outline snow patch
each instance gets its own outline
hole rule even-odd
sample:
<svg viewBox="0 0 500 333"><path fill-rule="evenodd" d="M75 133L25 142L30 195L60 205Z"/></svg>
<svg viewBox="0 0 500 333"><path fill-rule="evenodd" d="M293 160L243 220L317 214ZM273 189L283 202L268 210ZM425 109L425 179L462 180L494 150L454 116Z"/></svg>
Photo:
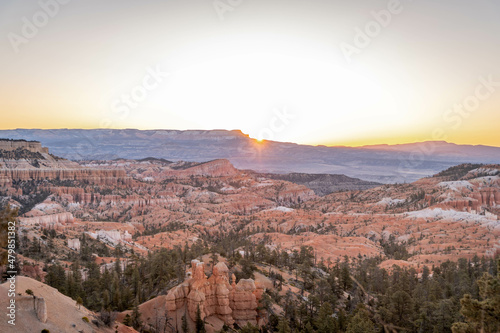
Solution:
<svg viewBox="0 0 500 333"><path fill-rule="evenodd" d="M47 203L43 202L38 204L32 209L37 210L50 214L51 214L57 211L62 210L62 208L59 204L55 203Z"/></svg>
<svg viewBox="0 0 500 333"><path fill-rule="evenodd" d="M389 205L394 205L405 202L405 200L403 199L393 199L389 197L386 197L375 204L380 205L386 205L391 206Z"/></svg>
<svg viewBox="0 0 500 333"><path fill-rule="evenodd" d="M483 174L493 176L498 175L500 174L500 170L492 168L487 168L481 167L483 168L472 169L474 170L469 171L469 174L476 175Z"/></svg>
<svg viewBox="0 0 500 333"><path fill-rule="evenodd" d="M496 221L492 216L487 216L475 214L467 212L461 212L453 210L445 210L441 208L436 208L432 209L428 208L423 210L411 212L403 214L408 218L414 218L445 219L449 219L453 221L468 221L488 223L493 222L500 224L500 221Z"/></svg>
<svg viewBox="0 0 500 333"><path fill-rule="evenodd" d="M472 190L473 186L472 185L469 181L450 181L446 182L440 182L438 185L438 186L450 189L454 191L460 192L462 189L467 188L468 190Z"/></svg>
<svg viewBox="0 0 500 333"><path fill-rule="evenodd" d="M286 212L290 212L294 211L294 209L282 206L278 206L280 207L271 208L273 209L269 209L266 211L275 211Z"/></svg>

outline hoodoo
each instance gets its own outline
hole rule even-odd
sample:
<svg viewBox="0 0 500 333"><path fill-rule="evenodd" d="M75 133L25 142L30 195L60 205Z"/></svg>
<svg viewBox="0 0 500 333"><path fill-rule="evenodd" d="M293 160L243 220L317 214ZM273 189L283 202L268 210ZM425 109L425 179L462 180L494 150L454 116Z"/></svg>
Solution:
<svg viewBox="0 0 500 333"><path fill-rule="evenodd" d="M235 283L235 275L232 276L232 284L229 283L229 271L226 265L222 261L215 265L211 276L208 279L204 270L204 263L194 259L191 263L191 272L188 272L188 276L183 283L173 288L168 292L166 300L166 306L169 313L174 317L176 312L184 307L192 320L196 320L196 314L199 307L202 319L212 316L216 316L226 324L230 325L236 322L238 325L243 326L247 323L255 324L259 324L258 304L264 291L263 287L258 283L251 279L242 279L237 283Z"/></svg>

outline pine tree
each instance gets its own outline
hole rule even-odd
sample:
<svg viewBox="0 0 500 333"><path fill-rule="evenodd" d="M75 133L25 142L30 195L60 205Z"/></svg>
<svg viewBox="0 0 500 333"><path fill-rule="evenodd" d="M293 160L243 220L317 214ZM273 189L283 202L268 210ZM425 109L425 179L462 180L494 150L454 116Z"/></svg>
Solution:
<svg viewBox="0 0 500 333"><path fill-rule="evenodd" d="M181 325L182 331L184 333L188 333L188 324L186 315L185 313L182 317L182 327Z"/></svg>
<svg viewBox="0 0 500 333"><path fill-rule="evenodd" d="M140 295L140 291L141 281L139 272L137 266L135 266L133 271L132 278L132 282L135 296Z"/></svg>
<svg viewBox="0 0 500 333"><path fill-rule="evenodd" d="M413 301L411 297L408 293L403 290L397 290L391 297L392 307L392 311L396 317L396 322L400 325L404 325L411 313L412 313Z"/></svg>
<svg viewBox="0 0 500 333"><path fill-rule="evenodd" d="M337 321L338 325L337 325L339 330L342 331L344 331L347 327L347 320L346 315L343 309L340 309L339 314L338 312L338 317Z"/></svg>
<svg viewBox="0 0 500 333"><path fill-rule="evenodd" d="M195 326L196 324L196 333L206 333L205 325L204 321L201 317L201 313L199 305L198 304L196 315Z"/></svg>
<svg viewBox="0 0 500 333"><path fill-rule="evenodd" d="M357 310L355 316L352 317L347 327L346 333L375 333L376 331L373 323L370 319L367 310L363 306L359 306Z"/></svg>
<svg viewBox="0 0 500 333"><path fill-rule="evenodd" d="M119 258L117 258L115 262L114 267L115 270L118 274L120 276L122 272L121 266L121 262Z"/></svg>
<svg viewBox="0 0 500 333"><path fill-rule="evenodd" d="M277 329L278 329L278 333L291 333L291 330L289 325L286 319L284 318L280 318Z"/></svg>
<svg viewBox="0 0 500 333"><path fill-rule="evenodd" d="M104 290L103 294L102 292L102 297L101 302L102 308L107 308L110 302L109 290Z"/></svg>
<svg viewBox="0 0 500 333"><path fill-rule="evenodd" d="M133 328L137 330L139 330L142 326L141 314L139 310L139 303L138 298L136 298L133 309L130 322Z"/></svg>
<svg viewBox="0 0 500 333"><path fill-rule="evenodd" d="M239 333L259 333L259 328L249 323L246 324L246 325L239 330Z"/></svg>
<svg viewBox="0 0 500 333"><path fill-rule="evenodd" d="M495 277L486 272L477 282L479 287L479 291L482 301L477 300L472 298L471 294L467 294L460 300L461 306L461 314L466 318L466 323L457 323L453 324L452 329L453 333L460 333L477 332L492 333L500 331L500 259L498 259L497 266L497 276Z"/></svg>
<svg viewBox="0 0 500 333"><path fill-rule="evenodd" d="M332 318L333 312L333 311L330 304L328 303L324 303L321 307L317 318L315 322L316 327L318 328L317 332L320 333L330 333L337 332L337 329L335 321L333 317Z"/></svg>
<svg viewBox="0 0 500 333"><path fill-rule="evenodd" d="M210 262L213 268L218 262L218 254L216 252L212 252L212 253L210 257Z"/></svg>
<svg viewBox="0 0 500 333"><path fill-rule="evenodd" d="M126 314L125 318L124 316L123 324L130 327L131 325L131 316L128 314Z"/></svg>
<svg viewBox="0 0 500 333"><path fill-rule="evenodd" d="M352 287L352 280L350 275L348 263L347 262L342 264L340 280L341 280L341 284L343 288L344 292Z"/></svg>
<svg viewBox="0 0 500 333"><path fill-rule="evenodd" d="M304 328L301 332L304 333L313 333L315 332L310 322L307 322L307 323Z"/></svg>

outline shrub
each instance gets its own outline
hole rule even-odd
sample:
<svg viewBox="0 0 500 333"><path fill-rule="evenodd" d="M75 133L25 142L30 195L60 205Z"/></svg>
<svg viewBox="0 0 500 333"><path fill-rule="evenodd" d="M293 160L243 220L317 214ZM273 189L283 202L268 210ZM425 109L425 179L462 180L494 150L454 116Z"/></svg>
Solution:
<svg viewBox="0 0 500 333"><path fill-rule="evenodd" d="M87 323L89 323L89 319L86 317L82 317L82 320Z"/></svg>

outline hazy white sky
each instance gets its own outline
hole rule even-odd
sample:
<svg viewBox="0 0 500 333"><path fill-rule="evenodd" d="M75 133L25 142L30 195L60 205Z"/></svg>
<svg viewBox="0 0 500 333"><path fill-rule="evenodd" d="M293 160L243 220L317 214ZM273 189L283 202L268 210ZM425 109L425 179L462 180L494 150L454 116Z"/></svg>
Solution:
<svg viewBox="0 0 500 333"><path fill-rule="evenodd" d="M100 0L43 0L39 1L1 0L0 5L0 91L1 128L93 128L240 129L253 137L312 144L355 145L378 143L397 143L438 139L459 143L486 144L500 146L500 19L500 2L491 0L395 1L244 0L196 1Z"/></svg>

